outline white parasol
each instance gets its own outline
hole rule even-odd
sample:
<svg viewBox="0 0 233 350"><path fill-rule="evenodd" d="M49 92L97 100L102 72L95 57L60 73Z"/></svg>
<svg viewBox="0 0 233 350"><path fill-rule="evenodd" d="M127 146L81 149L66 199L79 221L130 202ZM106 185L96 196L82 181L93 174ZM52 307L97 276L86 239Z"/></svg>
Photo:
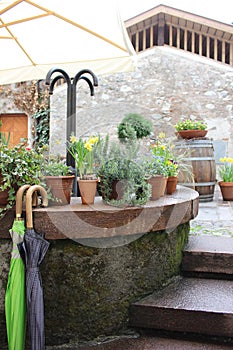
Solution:
<svg viewBox="0 0 233 350"><path fill-rule="evenodd" d="M97 75L114 73L120 71L128 71L133 69L133 62L134 50L129 39L123 22L120 17L117 5L115 0L83 0L37 0L33 1L27 0L0 0L0 50L1 54L0 65L0 85L29 80L45 79L47 72L55 66L66 71L71 78L82 68L93 70Z"/></svg>

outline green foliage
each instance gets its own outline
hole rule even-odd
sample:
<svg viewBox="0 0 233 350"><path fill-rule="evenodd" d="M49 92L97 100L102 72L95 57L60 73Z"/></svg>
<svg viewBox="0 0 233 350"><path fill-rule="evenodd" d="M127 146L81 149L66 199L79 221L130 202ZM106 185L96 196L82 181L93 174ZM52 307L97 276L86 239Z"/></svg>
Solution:
<svg viewBox="0 0 233 350"><path fill-rule="evenodd" d="M150 196L150 185L146 181L146 173L141 161L136 153L137 148L133 145L126 148L122 147L115 144L111 144L110 149L106 154L106 157L100 165L97 174L100 179L100 192L105 202L112 205L118 206L127 204L128 205L142 205L146 203ZM119 182L123 187L123 197L120 199L111 199L113 182Z"/></svg>
<svg viewBox="0 0 233 350"><path fill-rule="evenodd" d="M68 167L59 155L57 156L51 156L45 157L44 161L42 165L41 171L42 175L47 176L66 176L72 174L72 171L69 166Z"/></svg>
<svg viewBox="0 0 233 350"><path fill-rule="evenodd" d="M220 162L224 164L220 166L219 173L219 174L222 180L222 181L227 182L233 182L233 158L225 157L224 158L220 158Z"/></svg>
<svg viewBox="0 0 233 350"><path fill-rule="evenodd" d="M118 137L121 142L133 141L150 135L153 129L153 126L151 122L140 115L131 113L126 115L118 126Z"/></svg>
<svg viewBox="0 0 233 350"><path fill-rule="evenodd" d="M90 176L96 176L93 174L94 164L94 158L93 156L95 148L99 142L99 137L95 136L92 136L87 139L79 138L73 135L71 135L69 144L68 145L68 150L74 159L78 170L80 179L90 178Z"/></svg>
<svg viewBox="0 0 233 350"><path fill-rule="evenodd" d="M49 134L50 128L49 130L50 114L50 110L46 108L41 108L37 113L33 115L33 117L36 121L36 131L35 140L37 147L43 147L43 146L48 144L49 142Z"/></svg>
<svg viewBox="0 0 233 350"><path fill-rule="evenodd" d="M207 124L200 120L185 119L181 119L175 126L176 131L189 130L206 130L207 128Z"/></svg>
<svg viewBox="0 0 233 350"><path fill-rule="evenodd" d="M41 183L40 178L40 173L41 167L43 160L43 156L40 152L25 146L26 145L22 143L17 145L12 148L8 148L4 143L0 143L0 154L1 158L0 167L0 173L2 177L2 183L0 186L0 190L3 191L7 189L9 190L8 203L7 207L4 209L8 209L12 207L15 201L15 193L16 189L25 184L33 185Z"/></svg>
<svg viewBox="0 0 233 350"><path fill-rule="evenodd" d="M0 131L0 142L6 145L7 146L8 146L10 139L10 133L9 131L7 136L5 136L3 132ZM2 126L2 122L0 119L0 127Z"/></svg>

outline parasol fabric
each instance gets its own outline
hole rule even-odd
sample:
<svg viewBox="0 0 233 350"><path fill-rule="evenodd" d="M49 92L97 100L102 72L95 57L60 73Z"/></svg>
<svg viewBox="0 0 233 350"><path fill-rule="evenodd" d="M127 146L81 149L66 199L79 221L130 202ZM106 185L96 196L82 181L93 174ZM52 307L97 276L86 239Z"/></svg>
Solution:
<svg viewBox="0 0 233 350"><path fill-rule="evenodd" d="M27 311L28 328L29 330L31 345L31 350L45 350L44 320L44 310L43 293L41 275L39 268L44 258L49 247L49 242L45 240L43 234L36 233L32 226L32 196L35 191L40 191L43 199L43 205L48 205L47 194L45 190L38 185L31 186L26 195L26 204L27 226L23 241L18 246L22 258L26 268L26 289Z"/></svg>
<svg viewBox="0 0 233 350"><path fill-rule="evenodd" d="M22 199L24 191L28 189L31 185L24 185L17 191L16 198L16 218L13 223L10 233L13 243L8 281L5 296L5 306L6 324L8 344L8 350L24 350L25 336L25 328L26 310L25 287L25 269L24 264L20 256L17 244L21 243L23 240L25 232L25 227L24 222L21 218L22 212Z"/></svg>
<svg viewBox="0 0 233 350"><path fill-rule="evenodd" d="M61 1L47 0L1 0L0 5L0 50L1 54L0 69L0 85L23 81L38 79L44 79L48 71L54 67L58 67L66 71L69 76L73 77L80 70L84 68L92 70L97 74L107 74L134 69L132 57L136 57L135 52L127 34L123 21L121 20L116 0L101 0L97 1L89 0L82 1L72 0Z"/></svg>

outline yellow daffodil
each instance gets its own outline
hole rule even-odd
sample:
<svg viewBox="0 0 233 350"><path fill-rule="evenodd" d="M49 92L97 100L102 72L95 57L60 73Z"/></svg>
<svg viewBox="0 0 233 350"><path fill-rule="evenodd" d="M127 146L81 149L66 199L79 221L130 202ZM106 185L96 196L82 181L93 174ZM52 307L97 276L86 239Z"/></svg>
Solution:
<svg viewBox="0 0 233 350"><path fill-rule="evenodd" d="M85 147L88 151L92 151L92 144L90 142L86 142L84 145L84 149Z"/></svg>
<svg viewBox="0 0 233 350"><path fill-rule="evenodd" d="M88 142L92 145L93 145L99 141L99 138L97 137L91 137Z"/></svg>
<svg viewBox="0 0 233 350"><path fill-rule="evenodd" d="M72 144L76 142L77 141L77 137L73 135L70 136L70 141Z"/></svg>

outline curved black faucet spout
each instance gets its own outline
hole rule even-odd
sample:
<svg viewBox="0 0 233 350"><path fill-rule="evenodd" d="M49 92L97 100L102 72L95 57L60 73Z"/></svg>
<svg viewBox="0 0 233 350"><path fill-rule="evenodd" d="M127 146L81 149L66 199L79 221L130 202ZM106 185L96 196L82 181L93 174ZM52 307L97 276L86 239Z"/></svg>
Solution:
<svg viewBox="0 0 233 350"><path fill-rule="evenodd" d="M98 80L96 76L92 71L88 69L84 69L78 72L72 80L69 76L63 69L57 68L53 68L49 70L46 76L46 80L45 81L46 85L50 85L49 94L52 95L53 93L54 87L57 81L62 78L66 81L67 85L67 124L66 137L68 142L72 134L76 135L76 88L77 82L81 79L85 80L88 84L90 89L90 95L93 96L94 94L94 86L98 86ZM67 165L72 166L75 170L76 175L74 181L73 196L77 196L77 173L75 167L75 163L69 152L67 150L67 154L66 161ZM87 77L83 74L89 74L92 78L93 82ZM55 73L60 73L54 77L51 82L52 75Z"/></svg>
<svg viewBox="0 0 233 350"><path fill-rule="evenodd" d="M83 74L90 74L93 80L93 84L94 86L98 86L98 80L96 76L91 70L87 69L82 69L84 70L79 71L75 76L73 80L73 84L75 84L76 86L77 82Z"/></svg>

